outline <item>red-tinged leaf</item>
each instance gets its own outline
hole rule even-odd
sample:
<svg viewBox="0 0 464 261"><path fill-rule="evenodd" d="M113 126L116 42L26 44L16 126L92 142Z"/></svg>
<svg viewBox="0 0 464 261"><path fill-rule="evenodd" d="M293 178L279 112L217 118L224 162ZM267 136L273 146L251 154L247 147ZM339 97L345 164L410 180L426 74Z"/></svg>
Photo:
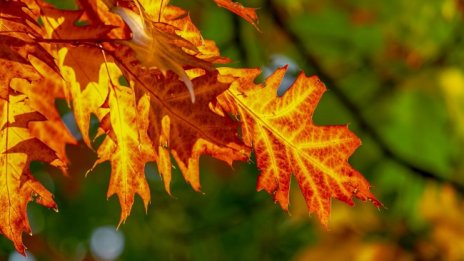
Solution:
<svg viewBox="0 0 464 261"><path fill-rule="evenodd" d="M65 39L72 43L72 42L79 43L87 41L101 41L104 39L109 39L109 33L116 27L105 24L94 16L97 15L92 13L92 9L68 10L59 10L48 4L42 4L41 9L45 24L48 30L50 39L61 40ZM86 15L90 12L93 15ZM78 25L78 23L82 23L84 25Z"/></svg>
<svg viewBox="0 0 464 261"><path fill-rule="evenodd" d="M184 90L183 83L172 73L168 73L166 77L158 71L128 72L139 77L133 79L135 87L150 95L151 101L150 127L149 134L155 146L159 150L158 160L161 164L160 171L166 183L169 179L171 162L168 151L174 157L182 172L186 181L190 183L195 190L200 190L199 173L199 159L202 154L209 154L230 164L235 160L246 160L249 154L248 148L243 146L237 135L238 127L237 123L227 117L220 116L211 110L209 104L215 101L216 97L228 88L229 84L220 83L217 79L217 72L208 72L204 75L191 80L197 91L197 101L192 105L188 92ZM168 182L165 186L169 186Z"/></svg>
<svg viewBox="0 0 464 261"><path fill-rule="evenodd" d="M10 83L13 78L21 78L30 81L38 80L40 77L30 63L30 56L33 56L41 60L56 71L57 71L53 58L36 40L41 38L42 30L37 23L38 16L29 10L24 3L17 1L0 1L0 68L2 68L2 72L0 75L0 98L5 100L8 96Z"/></svg>
<svg viewBox="0 0 464 261"><path fill-rule="evenodd" d="M370 185L361 175L349 165L348 158L360 144L360 140L344 126L316 126L312 121L312 116L320 98L326 89L322 82L316 77L308 77L303 74L300 75L283 97L277 97L277 91L287 68L281 68L269 77L263 85L251 84L256 74L250 73L248 81L238 80L232 84L231 88L219 98L224 110L238 114L242 122L242 134L246 144L253 147L256 154L257 164L261 171L257 186L258 190L263 189L274 195L275 201L279 203L284 210L288 210L290 181L291 175L295 176L306 200L309 212L316 213L323 224L327 226L330 213L330 204L331 198L336 198L353 206L352 197L370 201L377 206L382 205L369 190ZM249 85L242 85L246 81Z"/></svg>
<svg viewBox="0 0 464 261"><path fill-rule="evenodd" d="M117 195L121 207L120 225L130 214L136 193L141 197L146 209L150 201L150 192L144 173L145 163L155 160L169 195L173 157L185 178L196 191L200 190L199 160L201 156L207 154L231 164L236 160L246 160L250 155L250 148L255 149L258 167L262 170L257 187L273 194L276 201L287 211L291 174L295 175L306 200L310 212L318 215L324 225L328 222L331 198L336 198L353 205L353 197L372 201L377 207L381 205L370 192L368 182L348 164L348 159L361 142L344 126L316 126L310 119L325 88L317 78L301 75L282 99L275 95L286 69L280 69L266 80L264 86L253 83L260 71L255 69L220 69L220 76L212 64L225 62L213 41L204 40L185 10L167 4L167 0L78 0L79 11L58 10L40 0L0 0L0 66L7 71L0 74L0 103L5 109L1 116L3 127L0 132L2 151L0 158L0 231L13 241L19 252L24 253L21 237L23 231L30 232L25 212L28 202L34 200L45 206L55 208L51 194L32 177L29 170L29 161L40 160L61 167L62 162L56 158L65 159L65 144L75 142L64 126L53 104L56 98L66 98L71 105L85 143L91 148L92 142L88 134L92 113L100 120L99 134L106 133L105 138L97 151L99 158L95 164L110 160L112 170L107 196ZM257 28L256 10L228 0L216 0L217 4L241 16ZM238 115L242 123L230 118L228 114ZM123 73L130 86L122 86ZM238 134L241 125L241 140Z"/></svg>
<svg viewBox="0 0 464 261"><path fill-rule="evenodd" d="M245 7L241 4L236 2L234 2L231 0L214 0L217 5L226 9L240 16L255 27L259 32L260 30L257 24L258 24L258 17L256 13L256 8L249 8Z"/></svg>
<svg viewBox="0 0 464 261"><path fill-rule="evenodd" d="M171 25L174 30L171 32L176 34L190 43L192 46L184 48L184 51L192 55L194 55L201 60L207 61L213 63L227 63L231 61L228 58L219 56L221 55L214 41L204 39L200 31L193 23L190 17L186 11L174 6L168 6L162 10L161 22ZM195 67L202 67L200 66L192 66Z"/></svg>
<svg viewBox="0 0 464 261"><path fill-rule="evenodd" d="M201 68L209 70L213 68L211 63L197 58L194 54L184 51L186 49L194 52L197 51L194 45L175 33L174 29L161 23L150 20L149 16L142 12L141 16L129 9L116 7L113 11L121 16L130 28L132 32L132 40L124 42L135 52L136 59L146 68L156 68L165 73L169 70L177 74L184 83L190 93L191 101L195 102L195 97L192 83L188 77L184 70L184 66L188 66L196 68Z"/></svg>
<svg viewBox="0 0 464 261"><path fill-rule="evenodd" d="M66 98L64 93L65 87L65 83L59 74L58 74L40 60L34 57L30 57L31 64L40 76L40 79L31 83L23 79L15 79L10 83L13 90L23 93L28 97L28 104L44 116L48 120L42 121L30 122L29 127L33 135L46 144L57 153L59 157L63 162L67 163L66 148L66 144L76 144L77 142L64 124L55 106L55 100Z"/></svg>
<svg viewBox="0 0 464 261"><path fill-rule="evenodd" d="M57 209L57 205L53 200L51 193L42 186L32 175L29 168L31 161L41 161L49 163L56 166L62 166L54 151L43 143L33 137L27 127L30 122L34 121L43 120L43 116L36 112L27 105L27 97L24 95L18 95L14 96L10 95L8 101L0 100L0 105L2 108L1 117L0 148L1 146L0 164L0 232L13 241L16 250L24 255L25 253L25 247L22 242L22 232L31 233L31 231L26 213L27 203L34 201L48 208Z"/></svg>

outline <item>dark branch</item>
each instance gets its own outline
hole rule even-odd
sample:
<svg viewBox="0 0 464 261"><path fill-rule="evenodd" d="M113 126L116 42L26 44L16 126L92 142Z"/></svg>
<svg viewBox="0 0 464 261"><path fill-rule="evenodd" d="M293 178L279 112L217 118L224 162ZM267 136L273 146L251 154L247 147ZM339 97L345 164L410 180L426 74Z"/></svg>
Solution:
<svg viewBox="0 0 464 261"><path fill-rule="evenodd" d="M232 41L233 40L234 44L238 51L239 58L239 62L243 65L247 65L248 63L248 57L246 47L241 39L242 29L241 21L239 17L235 15L232 15L234 32Z"/></svg>
<svg viewBox="0 0 464 261"><path fill-rule="evenodd" d="M462 193L464 193L464 184L451 180L449 180L437 174L413 164L393 151L387 143L375 129L370 124L363 114L360 108L344 94L340 87L337 85L336 81L321 65L316 57L307 49L302 41L295 32L290 29L281 15L279 9L276 5L273 0L266 0L266 5L275 23L283 33L285 33L288 38L299 52L303 55L305 59L315 72L330 89L332 92L346 108L357 122L360 128L374 140L384 155L404 167L408 169L415 174L427 179L430 179L438 182L451 184Z"/></svg>

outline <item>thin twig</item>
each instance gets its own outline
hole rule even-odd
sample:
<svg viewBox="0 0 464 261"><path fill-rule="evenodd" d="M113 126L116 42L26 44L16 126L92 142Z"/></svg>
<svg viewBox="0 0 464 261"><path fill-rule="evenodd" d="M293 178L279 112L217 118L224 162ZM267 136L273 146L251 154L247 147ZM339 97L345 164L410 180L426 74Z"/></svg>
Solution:
<svg viewBox="0 0 464 261"><path fill-rule="evenodd" d="M239 17L235 15L232 16L234 28L233 41L235 43L235 47L238 49L239 61L243 64L248 64L248 57L246 47L243 42L242 39L242 35L241 37L242 32L241 21Z"/></svg>
<svg viewBox="0 0 464 261"><path fill-rule="evenodd" d="M99 39L95 38L83 39L70 39L50 38L38 38L33 40L36 42L41 43L62 44L81 44L90 43L94 44L105 43L119 43L123 41L129 40L131 39Z"/></svg>

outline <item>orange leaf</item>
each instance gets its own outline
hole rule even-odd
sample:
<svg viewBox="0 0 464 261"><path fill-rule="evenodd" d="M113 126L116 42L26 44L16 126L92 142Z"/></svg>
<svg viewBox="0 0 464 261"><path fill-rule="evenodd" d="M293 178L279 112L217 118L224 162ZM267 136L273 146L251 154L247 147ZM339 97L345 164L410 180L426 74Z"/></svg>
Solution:
<svg viewBox="0 0 464 261"><path fill-rule="evenodd" d="M302 73L282 98L277 97L277 92L287 68L280 68L267 79L263 85L252 84L255 74L251 72L248 81L240 80L247 85L239 85L240 81L235 82L227 92L219 98L224 110L237 113L242 121L242 135L246 144L253 147L256 154L257 164L261 171L258 181L257 190L263 189L274 195L275 201L279 203L284 210L288 210L290 181L291 175L295 175L306 201L310 213L316 213L323 224L327 225L330 212L330 201L333 197L345 202L349 205L353 205L352 197L372 201L377 207L382 205L371 193L369 183L355 170L349 164L347 159L360 144L359 139L344 126L316 126L311 119L315 108L326 88L317 77L307 77ZM243 70L238 70L238 75L243 74ZM226 70L229 74L235 70Z"/></svg>
<svg viewBox="0 0 464 261"><path fill-rule="evenodd" d="M48 29L50 39L65 39L70 41L84 41L109 39L108 35L114 26L104 24L97 15L92 13L92 6L89 1L81 2L90 8L78 10L59 10L48 4L41 3L41 10L46 21L45 25ZM77 25L78 21L84 24L82 25Z"/></svg>
<svg viewBox="0 0 464 261"><path fill-rule="evenodd" d="M97 152L99 158L95 164L110 160L112 170L107 196L117 195L121 206L120 225L130 213L136 193L141 197L146 209L150 201L150 192L144 173L145 163L155 160L169 195L173 157L185 179L195 190L200 191L199 161L201 156L207 154L231 164L235 160L247 160L251 148L255 149L258 167L262 170L257 187L272 193L284 210L288 208L291 174L295 175L311 213L316 212L323 224L328 222L331 198L337 198L351 205L353 197L371 201L378 206L382 204L370 193L367 181L348 164L348 159L361 142L344 126L316 126L311 120L312 114L325 88L317 78L301 75L282 99L275 96L286 69L280 69L268 78L264 85L255 85L254 80L261 71L253 69L220 69L221 76L212 64L228 62L227 58L222 58L214 42L205 40L190 19L187 12L162 0L117 1L113 0L77 0L81 10L73 11L58 10L40 1L28 0L0 1L0 67L6 69L0 76L0 105L5 109L1 112L0 147L0 232L13 241L18 251L24 254L22 232L31 232L26 215L27 203L34 200L47 207L56 208L51 194L30 174L29 165L32 160L40 160L62 168L65 158L65 143L76 143L62 122L53 104L56 98L65 98L71 104L85 143L91 148L92 143L88 134L91 114L96 115L100 121L99 134L107 133ZM217 4L241 16L258 29L256 10L228 0L215 0ZM227 113L239 115L241 123L228 117ZM130 86L122 86L123 74ZM240 124L242 128L242 141L238 135ZM133 35L129 40L129 28Z"/></svg>
<svg viewBox="0 0 464 261"><path fill-rule="evenodd" d="M156 68L165 73L169 70L177 74L184 83L190 93L192 102L195 101L193 86L190 80L184 70L184 66L188 66L196 68L201 68L209 70L213 68L212 64L195 56L199 52L194 44L175 33L177 28L166 23L156 22L147 14L142 10L140 15L126 8L116 7L113 10L122 17L122 18L130 28L132 32L132 39L124 42L135 52L135 57L144 67L151 68ZM182 16L186 15L185 11L178 9L174 9L178 16ZM197 36L199 32L189 31ZM161 13L159 19L165 16Z"/></svg>
<svg viewBox="0 0 464 261"><path fill-rule="evenodd" d="M40 60L32 56L30 59L31 64L41 77L39 80L30 83L23 79L15 79L11 81L11 88L24 94L28 97L28 104L44 116L48 120L31 122L29 127L33 135L46 144L55 151L63 162L67 163L66 148L66 144L76 144L77 142L64 124L55 106L55 99L65 99L65 84L62 80L61 76L54 71Z"/></svg>
<svg viewBox="0 0 464 261"><path fill-rule="evenodd" d="M240 16L255 27L259 32L260 30L257 24L258 22L258 17L256 13L256 8L247 8L242 5L242 4L235 2L231 0L214 0L217 5L221 7L225 8L234 13Z"/></svg>
<svg viewBox="0 0 464 261"><path fill-rule="evenodd" d="M51 193L42 186L32 175L29 168L31 161L41 161L49 163L56 166L62 166L54 151L31 135L27 127L30 122L45 119L41 115L29 107L27 103L27 96L22 95L8 96L9 102L0 99L0 104L2 108L1 117L0 147L2 152L0 156L0 232L13 241L18 252L25 254L25 247L22 242L22 233L26 232L30 234L31 230L26 215L27 204L31 201L35 201L40 204L48 208L57 209L57 205L53 200Z"/></svg>
<svg viewBox="0 0 464 261"><path fill-rule="evenodd" d="M108 79L104 80L100 79L101 71L106 77L105 59L102 50L95 45L90 46L86 45L74 46L73 43L79 43L79 40L88 41L92 39L98 40L98 37L105 37L113 27L106 25L100 20L95 10L90 9L74 11L58 10L47 4L42 4L42 8L44 27L47 32L47 36L52 40L57 40L58 44L53 45L57 49L55 52L58 62L59 71L64 81L63 92L69 103L72 103L73 110L77 125L81 131L83 140L89 148L92 148L91 141L88 133L90 125L90 118L93 113L100 119L106 114L107 110L101 108L108 96ZM91 22L91 25L81 26L76 26L75 22L84 17ZM83 1L84 5L92 7L93 1Z"/></svg>
<svg viewBox="0 0 464 261"><path fill-rule="evenodd" d="M227 117L220 116L211 110L209 104L215 101L216 97L228 88L229 84L220 83L217 79L217 72L209 72L192 80L197 92L197 100L195 104L191 103L188 94L182 88L183 83L177 79L173 73L168 73L166 77L155 71L145 74L139 74L140 78L135 83L135 87L142 89L150 95L151 99L150 129L149 134L155 146L159 148L159 162L162 162L160 170L166 181L170 174L165 173L171 166L169 155L165 150L169 150L179 166L187 182L189 182L196 191L200 190L199 173L199 159L202 154L209 154L230 164L235 160L246 160L249 154L248 149L242 145L237 135L238 127L237 123ZM170 184L164 184L167 188Z"/></svg>
<svg viewBox="0 0 464 261"><path fill-rule="evenodd" d="M56 71L57 70L52 57L36 40L41 38L42 30L37 23L38 16L30 11L24 3L9 1L1 1L0 4L0 68L2 68L2 72L0 75L0 99L7 99L9 91L10 81L14 78L21 78L30 81L36 80L40 78L33 67L30 63L29 58L31 56L37 57Z"/></svg>

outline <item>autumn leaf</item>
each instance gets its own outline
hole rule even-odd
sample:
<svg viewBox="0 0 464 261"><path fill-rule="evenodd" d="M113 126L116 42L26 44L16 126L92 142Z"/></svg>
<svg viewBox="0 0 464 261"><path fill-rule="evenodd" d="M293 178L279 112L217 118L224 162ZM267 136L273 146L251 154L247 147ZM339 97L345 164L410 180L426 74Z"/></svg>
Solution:
<svg viewBox="0 0 464 261"><path fill-rule="evenodd" d="M61 74L66 83L66 87L69 91L71 98L74 115L77 124L82 134L83 141L92 149L92 142L89 136L90 121L91 115L96 115L100 120L107 113L107 109L101 108L108 96L108 82L107 71L104 63L105 61L101 51L95 48L91 48L86 46L81 46L73 48L68 48L64 47L59 50L59 66ZM92 56L94 59L87 59L86 56ZM104 78L99 78L102 74Z"/></svg>
<svg viewBox="0 0 464 261"><path fill-rule="evenodd" d="M150 201L150 190L144 174L145 164L152 161L156 162L166 190L170 194L171 173L174 159L185 179L197 191L201 190L199 164L201 155L210 155L231 165L236 160L247 161L252 147L255 151L258 165L262 172L258 180L258 188L272 193L283 209L288 210L290 178L295 175L306 200L310 213L317 213L323 224L328 222L331 198L337 198L351 205L353 197L371 201L377 206L381 205L370 192L368 182L348 164L348 158L361 142L344 126L317 127L310 119L325 88L317 78L301 75L283 98L277 98L276 93L285 72L283 68L278 70L266 80L265 85L257 85L253 82L261 71L253 69L216 69L213 65L230 61L220 56L215 42L204 39L189 17L188 12L161 0L119 1L77 0L79 9L70 11L57 9L41 1L24 0L20 1L0 1L0 66L9 70L0 75L0 102L4 110L1 116L3 126L0 133L2 147L0 179L0 232L13 241L19 252L24 253L21 237L22 232L30 232L25 210L28 203L34 200L47 207L57 208L50 193L34 179L29 170L29 162L39 160L61 168L67 160L65 146L76 142L64 125L54 105L55 98L66 99L71 106L85 144L96 151L98 158L96 165L108 160L111 164L111 176L107 196L117 195L121 207L120 224L129 217L136 193L141 197L146 209ZM257 28L257 18L255 10L230 1L216 0L217 4L241 16ZM91 115L95 115L100 122L98 134L106 134L101 145L96 149L89 134ZM229 114L238 116L240 123Z"/></svg>
<svg viewBox="0 0 464 261"><path fill-rule="evenodd" d="M217 115L210 108L209 103L214 102L216 97L228 88L228 84L218 83L217 78L217 73L212 72L212 62L223 63L228 61L220 57L218 50L212 42L203 40L199 30L194 26L186 12L179 8L166 5L154 16L144 12L139 16L126 10L121 10L121 15L131 28L133 33L132 41L128 45L135 53L136 61L131 51L120 48L111 53L125 73L126 78L132 81L136 89L150 95L151 101L150 123L149 134L158 153L157 163L159 171L163 178L166 190L170 193L169 185L171 178L171 154L176 161L183 174L186 181L190 183L195 190L200 190L199 171L199 159L201 154L209 154L230 164L235 160L245 160L248 155L248 148L244 147L237 135L237 124L231 119ZM152 38L148 42L159 41L155 38L169 37L169 47L154 49L154 43L133 45L147 38ZM158 60L157 55L167 56L183 69L181 71L156 64ZM195 88L197 98L193 105L183 89L184 84L190 85ZM205 74L194 79L184 71L185 67L200 70ZM151 10L153 6L143 5L159 1L141 1L143 10ZM164 33L153 34L152 30L160 30ZM180 80L172 72L182 76ZM157 19L163 23L155 22L151 19ZM175 52L174 56L169 54ZM138 35L137 30L142 34Z"/></svg>
<svg viewBox="0 0 464 261"><path fill-rule="evenodd" d="M259 32L260 30L258 26L258 17L256 13L256 8L249 8L245 7L241 4L236 2L234 2L231 0L214 0L217 5L226 9L240 16L255 27Z"/></svg>
<svg viewBox="0 0 464 261"><path fill-rule="evenodd" d="M123 31L116 29L117 15L110 13L108 9L96 9L105 5L99 1L77 1L82 8L78 10L59 10L48 4L41 3L41 11L48 42L53 43L56 58L58 62L59 72L64 82L63 91L68 101L72 106L77 125L82 134L82 138L88 147L92 149L92 142L89 136L90 119L93 114L101 120L109 109L101 108L108 97L108 90L107 63L112 61L105 56L101 44L89 44L89 41L103 41L115 36L124 36ZM75 24L79 22L84 22L83 27ZM105 14L105 20L100 16ZM80 45L75 46L76 42ZM107 24L113 22L114 24Z"/></svg>
<svg viewBox="0 0 464 261"><path fill-rule="evenodd" d="M186 11L174 6L167 6L163 11L160 22L169 24L171 27L162 27L169 32L169 28L171 29L171 32L188 41L189 43L184 42L187 46L183 50L187 53L193 55L201 60L216 64L224 64L230 62L230 59L226 57L221 57L219 50L214 41L206 39L202 36L200 30L195 25Z"/></svg>
<svg viewBox="0 0 464 261"><path fill-rule="evenodd" d="M145 13L150 15L152 17L159 20L160 21L162 21L164 15L162 14L165 12L166 8L169 4L170 0L141 0L137 2L140 3L140 7L144 8Z"/></svg>
<svg viewBox="0 0 464 261"><path fill-rule="evenodd" d="M130 212L136 192L141 196L147 209L150 198L150 193L144 174L145 162L156 160L150 140L146 137L144 145L140 139L143 135L141 123L133 125L135 121L139 122L142 117L136 110L149 106L147 101L135 106L133 93L127 93L128 88L119 86L119 78L123 76L119 69L113 64L110 56L106 57L102 49L86 45L75 47L60 43L58 53L60 70L69 90L77 124L82 133L83 140L92 149L92 143L88 133L91 115L96 115L101 121L101 127L109 134L97 150L98 158L94 165L100 164L105 161L110 161L112 166L111 177L107 197L117 194L121 207L120 224L125 221ZM46 10L46 25L49 32L60 40L73 39L77 37L72 34L56 33L61 30L65 33L69 31L59 28L72 27L75 20L83 15L84 11L72 12L72 16L68 16L60 10ZM98 24L102 34L106 35L111 27L105 25L96 13L97 9L89 13L90 7L86 11L86 16L90 16L93 23ZM84 36L92 29L75 28L83 40L88 40L90 36ZM70 25L63 26L66 22Z"/></svg>
<svg viewBox="0 0 464 261"><path fill-rule="evenodd" d="M116 121L114 108L123 108L127 112L135 111L135 104L126 102L112 102L122 89L118 87L110 92L108 86L117 84L119 80L117 77L109 81L107 74L113 75L118 69L110 65L113 57L120 58L119 65L126 69L125 75L130 79L134 79L135 87L151 94L152 113L157 110L160 117L151 122L151 130L157 129L161 131L151 131L151 138L158 151L157 162L168 192L171 168L171 153L176 159L188 182L199 190L199 176L198 163L200 155L206 153L214 155L225 160L231 164L232 160L247 158L247 149L242 147L237 135L237 124L231 120L217 115L210 110L209 103L229 86L217 82L217 74L211 75L210 91L201 97L197 107L201 107L195 117L191 117L191 101L184 99L182 88L173 91L179 97L174 105L168 105L173 94L167 92L172 88L179 88L183 84L173 74L167 73L165 81L156 82L152 80L165 77L160 72L158 66L149 70L143 60L136 59L137 50L112 46L105 46L106 51L94 47L84 46L73 47L62 44L59 55L59 68L70 90L76 120L83 134L84 141L91 147L88 132L90 115L95 114L103 122L108 123L106 129L108 136L97 152L99 156L97 163L110 159L113 168L108 197L117 193L122 207L121 222L127 218L131 208L134 194L139 192L147 206L149 199L149 194L143 174L144 163L156 157L147 147L145 160L139 162L132 157L140 152L140 147L127 133L137 133L133 124L133 119L129 120L127 116ZM192 41L182 40L180 46L193 46L190 50L201 48L202 62L208 65L220 55L212 44L203 44L201 35L182 9L168 7L162 19L168 24L172 22L172 27L161 27L174 39L184 39L179 35L184 35ZM46 26L50 35L60 35L60 40L64 40L63 35L54 32L68 20L72 21L77 18L59 18L60 11L53 12L49 10L43 13L53 14L46 17ZM183 134L177 139L171 139L171 132L177 133L194 125L193 121L204 121L211 117L212 124L196 130L191 136ZM224 132L218 138L213 135L206 135L215 125L222 127L217 130ZM171 31L176 25L183 29L179 31ZM125 132L115 132L115 125ZM206 89L209 85L200 85L199 89ZM120 164L121 158L128 159L124 164ZM105 103L109 103L109 108L103 108ZM175 109L180 112L172 114ZM90 54L91 60L86 59ZM181 138L186 135L188 139ZM120 148L124 146L131 149ZM103 52L107 52L106 58ZM140 132L139 137L144 135Z"/></svg>
<svg viewBox="0 0 464 261"><path fill-rule="evenodd" d="M67 164L66 147L67 144L77 144L77 142L64 124L55 106L55 99L65 99L65 84L60 75L42 61L34 57L30 57L30 62L33 67L41 77L36 81L30 83L23 79L13 79L11 82L11 88L16 91L23 93L28 97L28 104L47 119L44 121L35 121L28 124L32 134L47 145L56 152L61 161Z"/></svg>
<svg viewBox="0 0 464 261"><path fill-rule="evenodd" d="M45 117L48 121L33 122L29 125L34 135L58 153L60 159L66 163L65 144L75 144L74 139L62 122L60 116L55 108L55 98L66 98L62 88L57 66L52 55L51 50L40 44L46 31L37 23L40 12L39 7L32 1L2 1L0 4L1 8L0 23L0 65L5 71L0 76L1 93L6 94L10 92L10 88L27 95L31 106Z"/></svg>
<svg viewBox="0 0 464 261"><path fill-rule="evenodd" d="M110 160L112 169L110 182L107 197L117 194L122 210L119 224L125 221L130 213L134 200L134 195L138 193L143 200L146 210L150 201L150 191L145 176L145 164L151 161L155 161L155 152L151 141L147 134L148 124L148 114L150 105L148 96L144 96L140 99L138 104L135 103L135 96L132 88L121 86L114 83L122 74L114 64L107 64L108 71L106 72L111 79L108 103L110 111L102 120L102 127L108 135L98 149L97 153L99 158L94 165Z"/></svg>
<svg viewBox="0 0 464 261"><path fill-rule="evenodd" d="M1 118L0 147L1 145L0 164L1 168L0 173L0 232L13 241L16 249L20 253L25 254L25 247L22 242L22 233L25 232L31 234L31 229L26 214L26 209L29 202L34 201L46 207L57 210L57 206L52 197L51 193L38 182L32 175L29 168L31 161L40 161L48 163L61 168L63 165L58 159L54 151L37 139L32 136L28 128L29 122L44 120L44 117L28 106L28 98L22 94L8 96L8 101L0 100L2 108Z"/></svg>
<svg viewBox="0 0 464 261"><path fill-rule="evenodd" d="M29 56L33 56L41 60L55 70L57 70L52 57L36 40L41 38L42 30L36 22L38 17L23 3L18 1L0 1L0 66L2 69L0 76L0 99L7 99L8 96L10 83L13 78L21 78L30 81L36 80L40 78L36 71L30 63Z"/></svg>
<svg viewBox="0 0 464 261"><path fill-rule="evenodd" d="M288 210L290 181L292 173L296 178L299 186L305 198L310 213L316 213L323 225L327 225L330 213L330 203L332 197L353 205L352 197L371 201L376 207L382 204L369 192L370 185L361 175L349 165L348 158L360 144L359 139L348 130L347 126L316 126L312 121L312 116L319 100L326 89L322 82L316 77L309 77L301 74L282 98L277 98L277 91L284 76L286 68L280 68L265 80L264 85L257 85L250 83L255 75L252 73L247 85L239 84L240 80L232 84L231 88L220 97L220 102L225 110L238 115L242 122L242 135L246 144L253 147L256 154L258 168L262 171L258 180L257 190L264 190L274 195L274 199L284 210ZM223 74L233 74L235 70L231 69L222 71ZM238 70L239 76L244 71Z"/></svg>
<svg viewBox="0 0 464 261"><path fill-rule="evenodd" d="M49 39L61 40L65 39L69 42L81 42L109 40L109 33L116 27L114 26L105 24L99 17L97 12L93 8L97 6L94 0L92 1L79 1L80 6L84 8L77 10L60 10L53 7L52 5L41 2L41 11L46 24L45 25L49 33Z"/></svg>
<svg viewBox="0 0 464 261"><path fill-rule="evenodd" d="M218 81L218 73L206 71L204 75L194 78L192 82L196 89L197 101L192 105L188 93L184 91L183 84L173 73L168 73L165 77L161 72L152 70L144 74L136 73L140 78L134 78L135 87L150 95L151 103L149 136L159 153L159 169L165 182L165 186L169 192L169 185L171 164L170 153L175 159L181 170L186 181L196 190L200 190L199 171L199 159L201 155L207 154L231 164L236 160L247 160L249 153L248 148L243 145L238 136L238 124L232 119L217 114L211 110L210 103L215 103L216 97L227 89L229 85Z"/></svg>
<svg viewBox="0 0 464 261"><path fill-rule="evenodd" d="M126 8L116 7L112 10L121 16L130 28L132 32L132 39L124 42L135 52L135 56L142 65L148 68L156 68L165 73L169 70L176 73L186 86L190 94L192 103L196 101L192 83L185 72L183 67L188 66L210 70L212 69L212 64L204 60L198 58L193 54L187 53L184 48L198 54L198 51L193 44L174 33L176 28L171 28L165 24L152 20L150 15L146 14L144 10L140 10L142 16ZM186 15L179 9L177 11L181 16ZM161 9L158 19L164 15ZM153 4L158 1L147 2Z"/></svg>
<svg viewBox="0 0 464 261"><path fill-rule="evenodd" d="M25 247L22 242L22 232L32 233L26 214L26 209L29 202L34 201L48 208L58 209L50 192L46 189L34 178L30 172L29 166L32 161L42 161L65 170L64 163L58 157L65 161L64 147L66 143L72 143L73 139L68 134L66 128L58 130L56 128L64 127L54 109L54 99L42 98L38 96L31 98L27 96L53 86L46 73L55 75L58 70L52 55L39 42L44 32L37 23L38 13L38 7L28 1L28 6L19 1L0 1L0 65L3 69L0 79L1 107L1 125L0 142L2 154L0 156L0 232L13 242L18 252L25 254ZM51 136L45 137L43 130L56 130L64 136L55 139L59 144L51 142ZM38 110L43 111L46 115L39 114ZM49 93L53 89L49 89L44 92ZM60 152L55 152L50 145ZM47 116L52 118L47 121ZM48 146L45 142L50 142Z"/></svg>
<svg viewBox="0 0 464 261"><path fill-rule="evenodd" d="M77 123L83 134L83 138L90 148L92 145L88 132L90 124L90 118L93 113L101 120L101 127L108 135L98 149L97 153L99 158L94 165L110 160L112 168L111 177L107 197L117 194L121 207L120 224L125 221L130 212L136 192L141 196L147 209L150 200L150 195L144 172L145 162L155 161L155 154L150 140L147 135L149 102L146 98L140 101L137 107L134 94L130 88L118 85L122 73L110 59L105 59L100 50L83 46L70 49L64 47L60 51L60 69L71 90L74 112ZM85 55L94 54L93 63L86 63ZM142 112L146 111L146 117ZM86 67L82 64L91 65Z"/></svg>

